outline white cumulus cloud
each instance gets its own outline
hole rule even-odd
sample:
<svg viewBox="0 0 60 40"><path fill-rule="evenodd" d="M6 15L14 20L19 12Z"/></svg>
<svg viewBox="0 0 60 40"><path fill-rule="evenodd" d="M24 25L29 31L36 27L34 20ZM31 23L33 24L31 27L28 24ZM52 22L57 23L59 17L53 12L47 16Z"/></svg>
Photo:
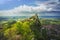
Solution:
<svg viewBox="0 0 60 40"><path fill-rule="evenodd" d="M49 7L43 4L41 4L39 6L28 6L28 5L22 5L22 6L15 7L14 9L10 9L10 10L2 10L2 11L0 11L0 16L23 16L23 15L26 15L26 13L25 12L28 12L28 14L30 15L30 13L34 12L51 11L53 9L48 7ZM31 12L29 13L29 12Z"/></svg>

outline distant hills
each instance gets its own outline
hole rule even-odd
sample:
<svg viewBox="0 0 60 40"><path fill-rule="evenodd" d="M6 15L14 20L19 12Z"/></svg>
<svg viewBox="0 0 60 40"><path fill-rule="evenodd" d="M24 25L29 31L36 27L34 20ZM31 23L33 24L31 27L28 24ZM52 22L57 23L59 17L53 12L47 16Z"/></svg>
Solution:
<svg viewBox="0 0 60 40"><path fill-rule="evenodd" d="M15 19L20 19L29 18L31 16L0 16L0 21L4 20ZM60 16L39 16L39 18L55 18L60 19Z"/></svg>

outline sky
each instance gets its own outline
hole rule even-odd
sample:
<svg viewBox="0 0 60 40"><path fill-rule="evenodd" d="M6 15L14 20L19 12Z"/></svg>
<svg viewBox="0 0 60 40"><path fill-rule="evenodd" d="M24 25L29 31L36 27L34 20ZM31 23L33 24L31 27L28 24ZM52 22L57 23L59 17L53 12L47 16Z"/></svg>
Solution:
<svg viewBox="0 0 60 40"><path fill-rule="evenodd" d="M35 14L36 13L40 16L59 16L60 18L60 0L0 0L0 16L31 16Z"/></svg>

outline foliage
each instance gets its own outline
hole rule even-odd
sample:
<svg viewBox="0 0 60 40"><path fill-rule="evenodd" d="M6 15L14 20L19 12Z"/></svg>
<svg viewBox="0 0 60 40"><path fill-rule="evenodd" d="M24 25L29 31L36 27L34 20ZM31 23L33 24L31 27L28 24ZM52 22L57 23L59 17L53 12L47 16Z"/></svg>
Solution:
<svg viewBox="0 0 60 40"><path fill-rule="evenodd" d="M4 38L4 40L48 40L48 36L47 33L48 29L42 26L43 25L55 24L59 24L60 22L52 20L41 19L40 20L36 14L35 16L33 16L27 19L22 20L12 21L12 20L2 24L3 26L3 31L2 31ZM1 31L0 34L1 35ZM52 35L51 37L53 37ZM0 36L0 37L1 37L2 36ZM59 37L58 38L59 40Z"/></svg>

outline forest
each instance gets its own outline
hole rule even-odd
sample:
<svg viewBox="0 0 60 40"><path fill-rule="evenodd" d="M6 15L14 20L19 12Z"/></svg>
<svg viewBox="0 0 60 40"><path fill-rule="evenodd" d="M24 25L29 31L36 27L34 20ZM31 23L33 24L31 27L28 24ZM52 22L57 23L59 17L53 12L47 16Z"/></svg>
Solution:
<svg viewBox="0 0 60 40"><path fill-rule="evenodd" d="M60 40L60 19L41 19L43 18L39 19L39 18L37 14L33 16L32 17L21 20L10 20L5 22L5 21L0 23L0 40Z"/></svg>

